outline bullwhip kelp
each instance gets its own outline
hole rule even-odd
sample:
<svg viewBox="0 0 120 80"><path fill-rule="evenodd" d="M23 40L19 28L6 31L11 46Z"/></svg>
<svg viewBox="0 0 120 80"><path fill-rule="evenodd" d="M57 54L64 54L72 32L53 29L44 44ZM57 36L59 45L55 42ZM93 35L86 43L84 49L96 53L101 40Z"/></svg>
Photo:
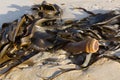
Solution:
<svg viewBox="0 0 120 80"><path fill-rule="evenodd" d="M34 5L32 8L32 14L24 14L21 18L16 20L12 22L6 23L3 24L0 31L0 75L4 74L12 68L23 62L38 53L44 51L49 51L47 52L55 51L60 49L64 50L70 54L68 55L73 62L73 63L77 65L83 69L90 66L93 63L99 59L104 57L120 62L119 56L110 53L112 52L120 49L120 11L118 10L110 11L106 13L100 13L96 14L85 9L80 7L76 7L72 9L79 9L84 11L89 14L91 14L89 16L80 20L63 20L62 17L61 17L64 11L56 4L51 4L44 1L39 5ZM61 69L64 72L70 71L69 69L64 71ZM72 69L70 70L74 70L76 69Z"/></svg>

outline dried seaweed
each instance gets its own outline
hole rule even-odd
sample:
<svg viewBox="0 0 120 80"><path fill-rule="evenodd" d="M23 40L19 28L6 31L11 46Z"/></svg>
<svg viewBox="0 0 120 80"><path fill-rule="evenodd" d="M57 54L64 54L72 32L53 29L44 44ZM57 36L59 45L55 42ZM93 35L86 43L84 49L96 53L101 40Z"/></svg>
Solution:
<svg viewBox="0 0 120 80"><path fill-rule="evenodd" d="M99 59L105 57L118 61L119 61L119 57L113 55L111 56L105 51L114 51L119 49L120 47L120 11L118 10L108 12L103 14L103 13L96 14L92 12L86 10L86 9L78 7L79 8L72 8L75 9L81 9L91 15L87 17L77 21L76 20L71 21L71 20L60 22L62 21L61 17L63 12L61 8L58 5L54 4L50 4L44 1L42 4L33 6L32 9L35 12L31 15L27 14L24 14L20 19L9 23L5 23L2 25L2 29L0 31L0 59L2 60L0 63L0 75L4 74L5 73L15 66L30 58L32 56L42 51L54 51L60 49L66 50L68 52L72 54L68 56L70 57L72 55L74 60L72 62L81 67L87 67ZM66 71L63 71L63 73L66 72L73 70L77 70L75 69L71 69ZM92 47L96 49L96 51L92 52ZM7 56L8 59L3 60L5 59L3 58ZM98 41L98 43L95 43L94 40ZM88 64L84 64L85 61ZM49 79L47 80L52 80L53 78ZM84 56L80 54L84 54L85 56ZM8 67L6 70L6 66ZM74 46L78 45L77 46L77 47ZM88 50L85 49L87 48ZM75 56L77 55L78 57ZM86 56L86 60L85 59Z"/></svg>

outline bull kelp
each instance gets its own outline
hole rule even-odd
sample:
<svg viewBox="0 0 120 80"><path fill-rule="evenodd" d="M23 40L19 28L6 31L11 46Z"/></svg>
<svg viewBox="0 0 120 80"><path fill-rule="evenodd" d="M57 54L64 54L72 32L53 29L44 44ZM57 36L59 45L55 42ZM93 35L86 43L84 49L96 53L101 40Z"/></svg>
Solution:
<svg viewBox="0 0 120 80"><path fill-rule="evenodd" d="M72 9L80 9L91 15L80 20L63 20L61 16L62 16L64 11L56 4L51 4L44 1L39 5L34 5L32 8L32 14L24 14L21 18L8 23L3 23L3 24L0 31L0 75L4 74L12 68L25 61L33 56L38 53L44 51L50 52L52 51L56 51L60 49L64 50L69 53L68 58L69 56L72 61L72 62L80 67L79 69L83 69L87 68L99 59L105 57L119 62L119 56L117 56L113 54L110 53L117 50L119 50L120 46L120 12L119 10L109 11L106 13L100 13L96 14L85 9L80 7L76 7ZM61 69L63 73L64 72L70 71L76 69L71 69L65 70ZM55 75L57 76L47 79L50 80L54 78L59 75Z"/></svg>

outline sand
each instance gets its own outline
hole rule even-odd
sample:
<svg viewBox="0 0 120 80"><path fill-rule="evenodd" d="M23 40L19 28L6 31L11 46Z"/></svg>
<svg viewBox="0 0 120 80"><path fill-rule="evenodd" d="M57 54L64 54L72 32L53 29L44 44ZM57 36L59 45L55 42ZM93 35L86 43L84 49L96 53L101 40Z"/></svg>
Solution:
<svg viewBox="0 0 120 80"><path fill-rule="evenodd" d="M66 58L66 52L62 51L58 51L57 53L56 51L56 55L46 52L42 53L40 53L36 55L26 62L20 65L13 69L8 73L7 74L0 77L0 80L44 80L41 78L48 78L60 72L61 71L60 68L64 68L64 69L69 68L73 68L77 67L73 64L66 64L71 62L70 60ZM120 80L120 64L117 62L103 58L99 60L91 66L86 70L84 71L80 70L76 70L65 73L61 75L54 79L55 80ZM95 13L104 13L108 11L113 10L120 9L120 0L46 0L51 3L55 3L59 5L64 11L62 18L67 19L81 19L84 17L88 16L88 14L80 10L72 10L73 7L82 7ZM26 13L30 13L30 9L32 5L41 3L43 1L41 0L1 0L0 7L1 7L0 12L0 26L5 22L10 22L16 19L21 18L19 17ZM51 62L49 64L43 65L44 60L48 58L57 58L60 60L53 62L56 64L52 65L50 64ZM61 65L56 65L58 63ZM63 4L65 5L60 5Z"/></svg>

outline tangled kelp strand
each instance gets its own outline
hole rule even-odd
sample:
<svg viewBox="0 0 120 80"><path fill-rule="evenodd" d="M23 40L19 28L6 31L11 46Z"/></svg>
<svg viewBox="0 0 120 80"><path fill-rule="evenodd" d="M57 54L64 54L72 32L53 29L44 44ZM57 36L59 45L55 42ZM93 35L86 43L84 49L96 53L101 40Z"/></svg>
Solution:
<svg viewBox="0 0 120 80"><path fill-rule="evenodd" d="M120 12L118 11L112 11L102 14L104 13L95 14L83 8L75 8L77 9L81 9L91 15L87 16L89 17L84 18L81 20L69 20L67 21L61 20L61 17L63 12L61 8L57 5L55 4L51 4L44 1L42 4L34 6L32 9L35 13L30 15L28 14L23 15L20 19L14 21L9 23L5 23L2 25L2 29L0 31L0 57L2 60L6 56L9 58L4 60L0 62L0 68L1 72L0 73L1 75L9 70L13 67L19 64L28 59L39 52L46 51L50 51L48 52L55 51L61 49L65 49L69 53L68 57L72 57L70 59L72 58L74 64L78 65L81 67L87 67L99 59L106 56L107 58L119 60L117 56L111 55L113 56L106 55L104 55L108 53L105 51L114 51L119 49L120 47L120 38L119 34L120 20ZM78 46L82 46L79 43L83 42L81 41L86 42L87 40L87 49L78 49ZM92 53L96 53L97 54L92 54ZM77 47L74 45L78 45ZM94 47L95 51L93 49ZM90 52L93 51L95 52ZM100 56L103 55L105 56ZM80 57L75 57L78 56ZM85 62L86 64L83 63Z"/></svg>

